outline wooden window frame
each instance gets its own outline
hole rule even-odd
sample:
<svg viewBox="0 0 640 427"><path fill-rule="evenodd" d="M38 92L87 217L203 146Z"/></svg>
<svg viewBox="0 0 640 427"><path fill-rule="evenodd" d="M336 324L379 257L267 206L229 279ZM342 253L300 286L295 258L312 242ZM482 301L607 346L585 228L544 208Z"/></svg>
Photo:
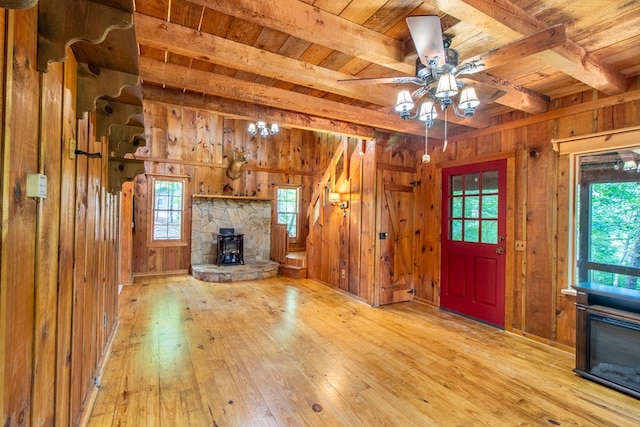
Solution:
<svg viewBox="0 0 640 427"><path fill-rule="evenodd" d="M167 175L148 175L148 204L147 213L148 217L147 226L147 243L148 247L175 247L188 246L188 241L189 237L187 231L187 213L188 209L187 202L187 190L186 186L188 179L187 177ZM153 239L154 230L155 196L155 185L157 181L178 182L182 184L182 201L183 199L181 214L181 239Z"/></svg>
<svg viewBox="0 0 640 427"><path fill-rule="evenodd" d="M579 168L579 159L581 155L601 153L640 146L640 126L631 127L561 139L551 139L552 146L559 156L569 155L569 184L568 219L567 230L568 234L567 263L567 286L561 293L575 295L576 291L570 287L578 281L577 272L577 249L578 244L576 235L577 217L576 207L577 187L580 183Z"/></svg>
<svg viewBox="0 0 640 427"><path fill-rule="evenodd" d="M289 243L298 243L300 240L301 222L300 224L301 210L301 185L277 185L275 189L274 198L273 209L273 213L274 223L281 224L277 222L278 218L278 190L283 189L292 190L296 190L297 197L296 210L296 236L294 237L289 236Z"/></svg>

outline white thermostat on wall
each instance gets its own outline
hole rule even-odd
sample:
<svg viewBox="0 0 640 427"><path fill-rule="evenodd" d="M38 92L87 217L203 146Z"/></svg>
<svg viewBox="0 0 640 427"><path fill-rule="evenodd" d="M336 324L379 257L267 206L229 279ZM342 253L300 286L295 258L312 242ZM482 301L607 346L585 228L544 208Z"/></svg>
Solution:
<svg viewBox="0 0 640 427"><path fill-rule="evenodd" d="M47 176L43 174L35 173L27 173L27 197L38 198L47 198Z"/></svg>

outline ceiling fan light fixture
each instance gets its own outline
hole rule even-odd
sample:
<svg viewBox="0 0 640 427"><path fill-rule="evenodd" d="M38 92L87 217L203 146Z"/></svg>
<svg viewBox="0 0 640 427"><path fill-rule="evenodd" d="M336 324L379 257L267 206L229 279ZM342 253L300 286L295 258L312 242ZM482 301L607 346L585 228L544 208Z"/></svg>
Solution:
<svg viewBox="0 0 640 427"><path fill-rule="evenodd" d="M465 87L462 91L460 97L459 105L459 109L463 111L465 116L470 116L474 113L476 108L479 106L480 102L475 91L474 87Z"/></svg>
<svg viewBox="0 0 640 427"><path fill-rule="evenodd" d="M418 116L418 120L426 122L428 126L437 116L436 108L435 110L434 106L434 102L430 100L423 102L420 106Z"/></svg>
<svg viewBox="0 0 640 427"><path fill-rule="evenodd" d="M445 73L440 76L435 94L436 97L441 98L445 98L453 96L457 94L458 90L457 83L454 74L450 73Z"/></svg>
<svg viewBox="0 0 640 427"><path fill-rule="evenodd" d="M414 107L414 103L411 96L410 92L407 90L403 90L398 93L397 97L397 101L395 107L395 111L400 113L404 117L405 114Z"/></svg>

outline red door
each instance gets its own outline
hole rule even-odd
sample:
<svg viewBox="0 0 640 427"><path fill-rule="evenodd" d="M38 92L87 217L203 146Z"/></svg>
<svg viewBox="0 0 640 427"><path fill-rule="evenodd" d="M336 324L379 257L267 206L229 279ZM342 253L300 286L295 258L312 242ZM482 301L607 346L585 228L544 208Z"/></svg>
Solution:
<svg viewBox="0 0 640 427"><path fill-rule="evenodd" d="M442 238L442 276L440 306L456 312L504 328L505 286L506 178L506 159L486 163L443 169Z"/></svg>

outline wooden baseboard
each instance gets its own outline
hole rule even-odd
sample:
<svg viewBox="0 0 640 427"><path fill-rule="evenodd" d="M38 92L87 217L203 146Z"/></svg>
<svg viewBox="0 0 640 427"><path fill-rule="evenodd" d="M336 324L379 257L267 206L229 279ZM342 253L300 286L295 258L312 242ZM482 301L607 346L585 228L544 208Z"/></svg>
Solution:
<svg viewBox="0 0 640 427"><path fill-rule="evenodd" d="M133 281L135 284L135 279L139 277L140 278L150 277L163 276L177 275L190 274L190 272L187 268L183 270L176 270L156 272L146 272L134 273L133 276L134 280Z"/></svg>
<svg viewBox="0 0 640 427"><path fill-rule="evenodd" d="M117 321L110 336L106 346L105 351L99 362L97 370L97 380L91 387L87 394L85 401L79 420L78 425L83 427L88 425L88 422L92 413L93 409L100 387L100 380L102 377L111 354L112 347L119 325L119 321Z"/></svg>

